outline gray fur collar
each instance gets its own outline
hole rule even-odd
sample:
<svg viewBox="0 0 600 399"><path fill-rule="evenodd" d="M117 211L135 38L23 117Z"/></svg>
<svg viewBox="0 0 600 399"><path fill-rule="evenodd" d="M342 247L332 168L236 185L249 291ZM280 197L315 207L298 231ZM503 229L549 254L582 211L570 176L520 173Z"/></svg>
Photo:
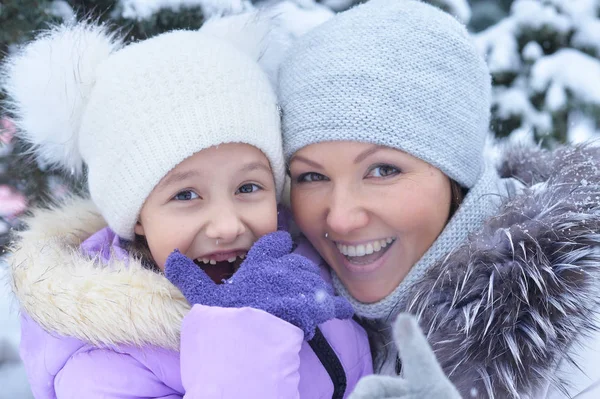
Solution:
<svg viewBox="0 0 600 399"><path fill-rule="evenodd" d="M500 168L501 177L514 177L522 181L527 188L505 200L497 215L485 222L482 228L446 257L430 267L422 279L408 290L406 301L398 306L417 315L444 369L464 397L489 398L516 398L531 397L545 382L560 386L554 372L559 361L569 361L568 348L597 329L593 321L600 308L600 175L600 148L581 146L548 152L538 149L511 149Z"/></svg>

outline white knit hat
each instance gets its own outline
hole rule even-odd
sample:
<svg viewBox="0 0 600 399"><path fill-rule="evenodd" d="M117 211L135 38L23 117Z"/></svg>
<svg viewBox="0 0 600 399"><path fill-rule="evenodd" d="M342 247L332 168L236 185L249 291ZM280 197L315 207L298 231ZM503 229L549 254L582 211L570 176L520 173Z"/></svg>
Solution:
<svg viewBox="0 0 600 399"><path fill-rule="evenodd" d="M79 172L87 164L90 195L111 227L121 238L132 239L140 210L151 191L168 172L185 159L203 149L223 143L247 143L260 149L271 163L278 195L283 188L284 172L279 113L275 94L266 74L257 62L264 50L264 39L268 31L268 21L251 14L209 21L198 31L174 31L125 46L103 27L82 23L72 26L61 26L40 37L11 58L3 70L4 86L9 97L23 138L33 144L39 157L46 162Z"/></svg>

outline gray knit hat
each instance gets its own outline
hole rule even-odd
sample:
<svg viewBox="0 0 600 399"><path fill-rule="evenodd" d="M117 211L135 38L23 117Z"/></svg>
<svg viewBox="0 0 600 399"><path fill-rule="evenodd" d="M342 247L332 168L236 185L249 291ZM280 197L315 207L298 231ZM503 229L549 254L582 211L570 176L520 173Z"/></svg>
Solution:
<svg viewBox="0 0 600 399"><path fill-rule="evenodd" d="M491 80L487 67L464 26L448 14L430 5L412 0L372 0L337 16L300 38L291 49L280 71L280 100L283 111L284 152L287 160L302 147L319 142L345 140L367 142L396 148L411 154L433 165L466 188L472 187L484 169L482 155L489 122Z"/></svg>

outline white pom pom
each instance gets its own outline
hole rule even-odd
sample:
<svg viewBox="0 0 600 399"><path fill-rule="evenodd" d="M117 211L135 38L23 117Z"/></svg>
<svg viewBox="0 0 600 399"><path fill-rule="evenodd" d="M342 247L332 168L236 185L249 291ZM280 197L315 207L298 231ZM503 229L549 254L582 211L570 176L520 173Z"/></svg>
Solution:
<svg viewBox="0 0 600 399"><path fill-rule="evenodd" d="M20 135L26 141L33 145L35 153L42 162L77 173L81 173L83 162L78 146L78 137L81 118L95 82L97 66L114 51L122 46L122 42L112 34L108 33L106 27L85 23L73 25L64 25L56 27L43 34L9 58L1 71L2 86L8 97L8 104L14 114Z"/></svg>
<svg viewBox="0 0 600 399"><path fill-rule="evenodd" d="M206 21L200 29L201 32L228 42L255 60L265 72L272 84L276 85L279 65L285 52L292 42L292 33L280 26L276 7L268 9L248 12L240 14L212 18Z"/></svg>
<svg viewBox="0 0 600 399"><path fill-rule="evenodd" d="M270 22L266 19L261 17L257 11L253 11L240 14L214 17L207 20L200 29L201 33L226 41L234 46L254 59L258 59L265 49L265 40L270 28Z"/></svg>
<svg viewBox="0 0 600 399"><path fill-rule="evenodd" d="M295 2L283 1L276 4L234 15L230 15L223 17L219 16L211 18L204 23L200 30L202 32L229 42L258 62L269 78L274 87L277 87L279 67L288 49L297 38L333 17L334 13L325 7L317 4L312 4L310 8L302 8Z"/></svg>

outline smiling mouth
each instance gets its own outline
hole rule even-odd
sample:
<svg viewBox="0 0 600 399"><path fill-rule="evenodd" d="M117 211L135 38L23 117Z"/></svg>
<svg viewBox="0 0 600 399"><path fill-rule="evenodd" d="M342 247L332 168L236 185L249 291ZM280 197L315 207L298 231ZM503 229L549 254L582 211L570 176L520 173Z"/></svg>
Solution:
<svg viewBox="0 0 600 399"><path fill-rule="evenodd" d="M384 255L394 243L397 240L391 236L385 239L375 240L367 243L354 246L337 243L335 244L340 253L347 259L349 263L356 265L367 265L376 261Z"/></svg>
<svg viewBox="0 0 600 399"><path fill-rule="evenodd" d="M246 254L245 253L240 255L231 257L226 260L216 261L215 259L203 258L198 258L194 260L194 263L200 267L215 283L220 284L225 280L229 279L239 269L245 258Z"/></svg>

